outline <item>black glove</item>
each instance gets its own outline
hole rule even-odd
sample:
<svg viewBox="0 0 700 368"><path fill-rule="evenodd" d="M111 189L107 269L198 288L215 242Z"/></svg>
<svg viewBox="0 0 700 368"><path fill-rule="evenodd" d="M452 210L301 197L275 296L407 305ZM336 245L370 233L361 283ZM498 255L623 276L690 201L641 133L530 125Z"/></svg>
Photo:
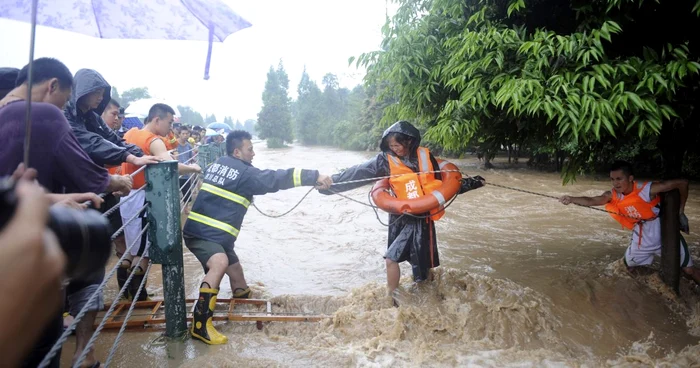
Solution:
<svg viewBox="0 0 700 368"><path fill-rule="evenodd" d="M689 234L689 224L687 216L683 213L681 213L680 216L680 229L681 231L687 233L685 234Z"/></svg>
<svg viewBox="0 0 700 368"><path fill-rule="evenodd" d="M459 194L463 194L463 193L485 186L485 179L480 176L473 176L475 177L463 178L461 180L461 188Z"/></svg>

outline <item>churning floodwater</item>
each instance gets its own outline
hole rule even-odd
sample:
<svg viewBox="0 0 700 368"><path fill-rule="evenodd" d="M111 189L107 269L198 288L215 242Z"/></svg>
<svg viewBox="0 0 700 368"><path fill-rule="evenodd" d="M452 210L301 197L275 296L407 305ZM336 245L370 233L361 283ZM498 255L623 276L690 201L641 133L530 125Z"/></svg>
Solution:
<svg viewBox="0 0 700 368"><path fill-rule="evenodd" d="M264 217L251 206L235 248L256 297L273 300L273 311L326 314L331 317L316 323L267 323L261 332L252 323L224 322L216 327L230 339L226 346L209 346L193 340L165 345L159 337L163 331L128 332L122 340L114 367L164 367L437 366L527 367L532 366L700 366L700 289L681 279L681 297L676 297L664 287L657 274L630 277L620 262L630 235L604 213L574 206L563 206L555 200L491 186L460 195L437 226L441 265L433 282L414 286L408 266L402 265L401 308L393 308L385 293L385 268L382 256L386 247L387 231L377 220L372 209L338 196L323 196L314 190L292 214L276 219ZM537 172L521 168L480 170L476 159L453 160L466 173L482 175L490 182L556 196L565 194L596 195L610 188L606 178L581 178L573 185L562 187L559 174ZM331 148L294 147L272 151L259 142L253 164L260 168L303 167L330 174L373 157L374 153L344 151ZM259 209L273 214L285 212L301 199L308 189L300 188L254 198ZM187 297L196 297L203 272L195 257L184 251ZM700 228L700 190L692 183L687 210L692 233ZM96 357L104 361L117 333L105 330L98 341ZM160 266L153 266L148 289L162 299ZM695 260L700 256L700 238L694 234L686 237ZM366 203L369 186L345 193ZM232 293L225 277L219 297L228 298ZM73 340L64 348L63 363L69 365ZM107 301L116 294L116 281L112 281L106 293Z"/></svg>

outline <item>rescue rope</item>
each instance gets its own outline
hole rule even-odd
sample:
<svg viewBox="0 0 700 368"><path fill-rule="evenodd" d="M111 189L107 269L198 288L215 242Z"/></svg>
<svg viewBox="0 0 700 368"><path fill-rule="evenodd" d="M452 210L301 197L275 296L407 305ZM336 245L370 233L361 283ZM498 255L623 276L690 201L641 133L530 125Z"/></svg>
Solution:
<svg viewBox="0 0 700 368"><path fill-rule="evenodd" d="M548 198L554 199L558 201L559 197L549 195L530 191L522 189L510 187L494 183L486 182L486 184L492 186L500 188L507 189L515 191L543 197ZM608 210L601 208L590 206L583 205L571 202L570 204L586 208L597 211L620 216L636 220L640 222L644 222L638 218L617 212Z"/></svg>
<svg viewBox="0 0 700 368"><path fill-rule="evenodd" d="M199 177L195 181L194 185L191 185L187 192L183 195L181 201L180 199L181 214L184 212L186 203L185 199L187 199L191 192L193 197L194 190L200 185L203 180L200 174L194 174ZM191 197L190 200L192 200Z"/></svg>
<svg viewBox="0 0 700 368"><path fill-rule="evenodd" d="M168 152L177 153L178 155L188 153L193 151L197 149L198 148L193 148L189 150L182 152L177 152L177 148L174 149Z"/></svg>
<svg viewBox="0 0 700 368"><path fill-rule="evenodd" d="M190 176L183 184L180 188L179 188L181 192L182 190L192 179L198 175L199 174L194 173L190 175Z"/></svg>
<svg viewBox="0 0 700 368"><path fill-rule="evenodd" d="M135 176L144 170L145 170L146 166L149 166L147 165L144 165L139 168L139 169L128 175L133 178Z"/></svg>
<svg viewBox="0 0 700 368"><path fill-rule="evenodd" d="M131 317L135 307L137 303L133 300L128 310L121 327L116 337L113 345L105 362L105 367L109 367L113 359L122 337L127 326L127 323ZM139 286L135 295L139 295L144 287L150 270L153 263L151 259L144 273L144 277ZM126 286L130 281L130 279L125 282Z"/></svg>
<svg viewBox="0 0 700 368"><path fill-rule="evenodd" d="M137 267L133 267L127 279L108 309L98 327L96 328L81 354L74 365L74 368L82 366L82 364L94 345L99 335L116 308L120 299L127 289L136 272ZM148 222L143 228L138 237L134 241L127 251L129 253L138 240L139 241L149 227L149 223ZM148 274L146 270L141 285L144 284ZM150 246L150 242L147 242L144 251L144 255ZM129 319L128 315L124 320L123 325L124 327ZM120 342L116 339L113 346L113 347ZM117 264L117 266L121 266L121 259ZM150 263L153 261L149 261L149 265L148 269L150 270ZM132 301L132 305L135 305L135 301ZM135 295L140 295L137 292ZM139 288L140 293L141 288Z"/></svg>
<svg viewBox="0 0 700 368"><path fill-rule="evenodd" d="M85 315L89 306L94 303L96 298L104 289L107 283L114 275L130 251L136 244L140 237L137 237L127 248L127 250L118 261L106 277L104 277L101 283L76 316L70 326L65 330L54 344L51 349L43 359L39 365L39 368L44 368L49 365L56 354L62 349L63 345ZM145 228L141 231L141 235L144 233L147 227L143 227ZM146 204L139 212L149 206ZM123 231L123 226L121 230Z"/></svg>
<svg viewBox="0 0 700 368"><path fill-rule="evenodd" d="M125 203L133 199L134 198L132 195L136 194L146 189L146 185L143 185L143 186L137 189L133 192L129 194L129 198L123 201L120 200L119 203L116 204L111 208L103 213L102 216L107 217L114 213L115 212Z"/></svg>
<svg viewBox="0 0 700 368"><path fill-rule="evenodd" d="M138 218L141 214L148 206L148 204L146 204L140 209L139 209L137 213L132 217L118 229L114 233L111 238L111 241L113 241L123 232L126 227L127 226Z"/></svg>
<svg viewBox="0 0 700 368"><path fill-rule="evenodd" d="M382 209L371 204L371 199L369 200L369 204L363 202L342 194L340 192L329 189L328 190L332 193L340 196L354 202L373 208L379 222L385 226L390 226L402 217L406 215L416 218L426 218L433 215L422 216L405 213L399 216L399 217L389 224L384 224L378 214L377 209ZM261 210L252 202L254 208L265 217L274 218L280 218L290 213L299 206L314 188L312 187L291 209L281 214L272 214L266 213ZM408 173L404 174L400 174L364 179L353 180L334 183L331 185L343 185L357 183L376 181L391 178L399 177L404 175L408 175ZM458 170L436 170L432 171L417 172L414 174L423 174L449 172L461 172ZM439 213L443 212L454 200L455 196L449 202ZM370 197L370 193L368 193L368 198Z"/></svg>
<svg viewBox="0 0 700 368"><path fill-rule="evenodd" d="M252 201L252 205L258 212L264 216L271 218L279 218L284 216L290 213L300 205L304 200L304 199L316 188L312 187L306 193L292 208L285 212L281 214L269 214L264 212L258 208L256 204Z"/></svg>

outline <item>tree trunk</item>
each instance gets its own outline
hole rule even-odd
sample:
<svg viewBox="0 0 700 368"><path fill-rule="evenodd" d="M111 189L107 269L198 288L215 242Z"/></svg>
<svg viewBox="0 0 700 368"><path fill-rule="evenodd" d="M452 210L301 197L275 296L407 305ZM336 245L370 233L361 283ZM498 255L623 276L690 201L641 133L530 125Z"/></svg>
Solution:
<svg viewBox="0 0 700 368"><path fill-rule="evenodd" d="M484 155L484 168L489 169L495 168L494 167L494 166L491 162L495 155L492 155L488 150Z"/></svg>

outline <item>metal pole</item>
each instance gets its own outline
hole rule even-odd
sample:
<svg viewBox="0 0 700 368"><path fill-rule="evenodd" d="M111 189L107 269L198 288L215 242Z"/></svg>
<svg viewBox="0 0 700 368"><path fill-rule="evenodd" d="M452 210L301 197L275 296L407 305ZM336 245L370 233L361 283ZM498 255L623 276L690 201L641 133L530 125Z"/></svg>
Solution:
<svg viewBox="0 0 700 368"><path fill-rule="evenodd" d="M661 208L660 213L662 253L661 251L662 280L678 294L680 293L679 289L680 275L680 231L679 227L680 221L679 215L680 205L680 193L677 189L672 191L661 194Z"/></svg>
<svg viewBox="0 0 700 368"><path fill-rule="evenodd" d="M150 203L150 209L148 213L149 228L148 235L151 245L149 251L153 263L162 264L162 272L166 321L166 336L171 338L180 337L187 333L187 313L185 299L182 239L180 224L180 195L177 165L179 161L167 161L148 166L145 171L147 184L146 193L146 201Z"/></svg>
<svg viewBox="0 0 700 368"><path fill-rule="evenodd" d="M208 167L210 150L210 145L206 144L208 145L203 145L199 147L198 156L198 163L202 170L206 170L207 165Z"/></svg>
<svg viewBox="0 0 700 368"><path fill-rule="evenodd" d="M31 135L31 116L33 77L33 67L35 43L35 37L36 31L38 0L32 0L31 7L31 24L30 47L30 52L28 68L27 85L26 113L25 122L25 130L24 151L23 160L25 169L29 169L29 158Z"/></svg>

